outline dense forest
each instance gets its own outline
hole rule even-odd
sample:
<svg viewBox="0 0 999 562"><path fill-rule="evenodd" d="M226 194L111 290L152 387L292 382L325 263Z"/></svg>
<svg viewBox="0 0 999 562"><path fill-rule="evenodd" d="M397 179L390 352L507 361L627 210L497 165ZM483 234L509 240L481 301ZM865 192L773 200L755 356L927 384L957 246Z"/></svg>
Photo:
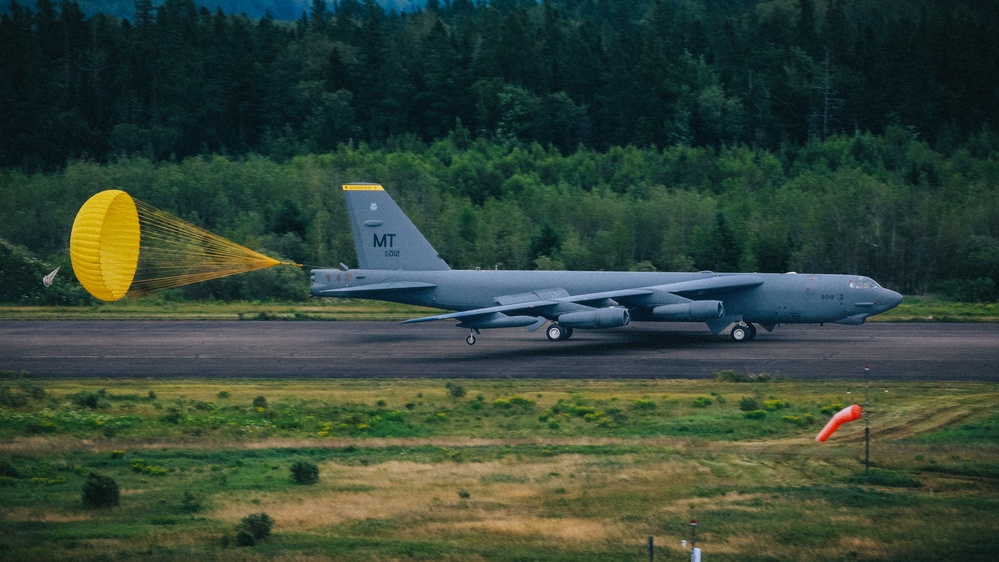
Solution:
<svg viewBox="0 0 999 562"><path fill-rule="evenodd" d="M282 164L260 155L234 160L220 155L157 163L145 157L122 158L108 164L73 162L58 174L0 172L0 237L64 266L69 229L77 209L88 196L110 187L123 189L144 201L229 238L311 266L357 265L340 184L352 181L378 181L384 184L452 267L522 269L862 272L890 287L911 293L939 289L966 300L995 299L999 266L999 152L982 159L966 148L947 156L933 150L908 130L897 126L883 135L835 136L776 153L740 146L719 148L678 146L665 149L617 147L604 151L581 149L567 155L538 143L512 148L459 131L429 145L414 136L399 139L389 148L342 146L328 153L295 157ZM188 287L183 294L189 297L242 298L305 298L308 283L293 271L276 269ZM37 266L29 285L39 294L45 267Z"/></svg>
<svg viewBox="0 0 999 562"><path fill-rule="evenodd" d="M430 1L417 12L386 12L371 0L317 0L298 22L277 22L272 16L255 20L196 7L192 0L137 0L133 21L98 14L87 18L74 1L38 0L33 9L13 3L0 22L0 166L32 170L56 170L72 158L105 161L116 156L142 154L156 161L200 154L265 155L282 161L293 155L328 151L343 143L383 145L397 135L412 134L425 141L441 139L459 123L477 137L513 144L537 141L567 154L581 146L604 151L613 146L719 146L740 143L771 150L841 133L882 133L890 124L910 127L934 147L947 153L984 128L999 129L999 3L984 1L785 0L781 1L556 0Z"/></svg>
<svg viewBox="0 0 999 562"><path fill-rule="evenodd" d="M338 182L377 181L390 190L453 267L858 272L904 292L943 291L963 299L996 299L999 259L999 5L985 1L778 0L774 1L431 0L413 12L386 11L370 0L315 1L301 19L285 22L197 8L191 0L136 1L134 19L84 14L74 1L38 0L33 8L13 3L0 22L0 236L13 245L1 249L64 264L69 228L78 205L97 191L113 187L247 245L316 266L355 261ZM287 282L295 273L263 272L185 289L187 298L305 298L306 283ZM5 299L31 301L35 289Z"/></svg>

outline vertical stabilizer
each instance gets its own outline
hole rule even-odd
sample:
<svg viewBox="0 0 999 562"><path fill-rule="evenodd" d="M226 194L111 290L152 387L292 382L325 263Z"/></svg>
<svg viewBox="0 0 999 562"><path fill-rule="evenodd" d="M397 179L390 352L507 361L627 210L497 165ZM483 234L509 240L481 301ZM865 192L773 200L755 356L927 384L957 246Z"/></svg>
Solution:
<svg viewBox="0 0 999 562"><path fill-rule="evenodd" d="M384 190L380 184L353 183L343 185L359 266L364 269L422 271L450 269L412 222Z"/></svg>

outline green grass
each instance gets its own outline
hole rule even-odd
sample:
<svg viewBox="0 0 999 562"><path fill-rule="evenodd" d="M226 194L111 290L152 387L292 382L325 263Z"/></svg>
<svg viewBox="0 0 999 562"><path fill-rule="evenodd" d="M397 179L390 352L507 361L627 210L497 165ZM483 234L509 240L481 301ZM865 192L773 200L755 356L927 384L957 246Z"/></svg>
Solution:
<svg viewBox="0 0 999 562"><path fill-rule="evenodd" d="M892 310L870 318L871 321L901 322L905 321L926 322L999 322L999 303L972 303L951 301L931 295L922 296L905 296L901 304Z"/></svg>
<svg viewBox="0 0 999 562"><path fill-rule="evenodd" d="M106 560L296 559L336 556L338 560L645 560L645 538L656 536L657 559L683 559L679 541L689 536L689 518L699 519L698 542L710 560L989 560L999 543L993 532L999 523L999 457L993 429L999 414L999 386L981 383L889 383L893 392L877 399L872 420L872 471L863 471L863 426L849 423L822 446L813 441L829 407L846 399L841 383L770 380L751 384L725 381L392 380L282 381L254 380L39 380L6 374L0 418L0 558L9 559ZM80 487L91 470L114 478L123 493L118 508L84 509ZM271 538L253 547L236 547L234 529L244 515L264 512L275 520ZM289 467L300 459L319 466L320 480L311 486L293 483ZM746 418L738 403L747 395L761 404L783 404L758 419ZM813 414L812 425L785 420ZM450 392L456 382L468 392L458 398ZM266 409L252 405L257 396L266 397ZM694 399L711 396L711 403L701 408Z"/></svg>
<svg viewBox="0 0 999 562"><path fill-rule="evenodd" d="M434 309L382 302L353 299L316 298L302 302L225 302L205 301L185 302L171 301L160 294L149 297L75 307L0 305L0 320L85 320L118 319L144 320L149 319L257 320L401 320L436 313ZM999 322L999 303L961 303L925 295L921 296L906 296L898 307L885 313L871 317L870 321L901 322L909 321L928 322Z"/></svg>
<svg viewBox="0 0 999 562"><path fill-rule="evenodd" d="M207 301L181 302L166 300L161 295L137 299L126 299L109 303L98 303L88 306L36 306L0 305L0 320L400 320L435 313L434 309L376 301L322 298L301 302L270 302L256 301L225 302Z"/></svg>

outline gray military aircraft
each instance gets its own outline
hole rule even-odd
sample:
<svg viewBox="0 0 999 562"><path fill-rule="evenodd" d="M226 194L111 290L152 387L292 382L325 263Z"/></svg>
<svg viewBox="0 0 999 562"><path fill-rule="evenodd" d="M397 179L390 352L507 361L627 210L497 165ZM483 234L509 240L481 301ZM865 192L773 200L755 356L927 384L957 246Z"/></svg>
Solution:
<svg viewBox="0 0 999 562"><path fill-rule="evenodd" d="M903 297L865 276L821 274L639 272L452 270L379 184L343 184L359 265L359 269L312 269L311 293L315 296L370 299L434 307L457 312L407 320L404 324L455 319L460 327L472 330L465 340L471 346L482 329L527 327L533 332L550 321L545 334L550 341L568 340L574 329L604 329L628 325L631 321L704 322L715 336L731 326L731 340L750 341L757 335L756 323L771 332L778 324L814 323L863 324L868 317L899 305Z"/></svg>

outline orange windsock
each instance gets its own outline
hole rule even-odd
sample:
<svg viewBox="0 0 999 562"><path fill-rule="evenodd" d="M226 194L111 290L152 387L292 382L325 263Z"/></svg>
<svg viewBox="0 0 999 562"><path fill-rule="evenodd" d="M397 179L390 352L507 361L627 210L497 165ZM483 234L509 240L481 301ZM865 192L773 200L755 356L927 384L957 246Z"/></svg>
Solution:
<svg viewBox="0 0 999 562"><path fill-rule="evenodd" d="M825 442L843 423L854 421L862 417L862 408L858 405L854 404L843 409L834 415L816 437L816 441L821 442Z"/></svg>

